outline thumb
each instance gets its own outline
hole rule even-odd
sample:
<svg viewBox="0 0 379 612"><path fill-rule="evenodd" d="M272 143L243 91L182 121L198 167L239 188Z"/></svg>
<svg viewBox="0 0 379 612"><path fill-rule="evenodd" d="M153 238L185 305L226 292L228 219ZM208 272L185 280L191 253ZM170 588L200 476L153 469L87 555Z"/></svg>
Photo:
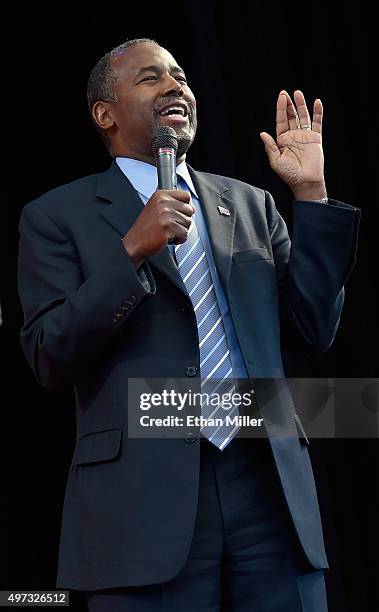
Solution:
<svg viewBox="0 0 379 612"><path fill-rule="evenodd" d="M260 136L264 144L265 149L270 161L270 165L273 166L280 157L280 152L275 141L269 134L265 132L260 132Z"/></svg>

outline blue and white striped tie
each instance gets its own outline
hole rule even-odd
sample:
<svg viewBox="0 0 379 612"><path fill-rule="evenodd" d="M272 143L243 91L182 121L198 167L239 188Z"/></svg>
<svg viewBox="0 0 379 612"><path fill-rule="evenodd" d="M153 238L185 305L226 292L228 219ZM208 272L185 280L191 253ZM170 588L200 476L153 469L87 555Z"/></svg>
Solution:
<svg viewBox="0 0 379 612"><path fill-rule="evenodd" d="M232 379L233 375L232 365L223 322L218 304L205 250L197 230L194 213L186 242L175 247L175 255L179 270L193 305L197 322L199 339L200 359L201 391L210 398L215 394L219 396L232 393L235 389ZM232 418L238 416L238 407L224 409L221 404L215 405L208 402L203 402L201 408L201 415L207 419L222 419L222 424L217 426L207 425L201 428L201 433L211 442L222 451L238 432L241 427L226 423L226 415ZM188 189L182 178L178 176L178 187L187 191Z"/></svg>

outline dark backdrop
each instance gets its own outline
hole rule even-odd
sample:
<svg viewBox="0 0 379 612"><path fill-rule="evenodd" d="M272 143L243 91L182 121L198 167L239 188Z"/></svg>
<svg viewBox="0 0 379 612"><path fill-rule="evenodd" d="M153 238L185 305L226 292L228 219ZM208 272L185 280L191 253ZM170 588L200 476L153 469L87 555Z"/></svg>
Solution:
<svg viewBox="0 0 379 612"><path fill-rule="evenodd" d="M324 140L328 194L363 209L357 265L348 283L344 312L334 345L323 358L304 364L303 375L325 377L376 377L377 345L373 339L376 326L374 247L376 237L377 173L375 162L378 111L375 107L373 53L375 34L368 8L362 3L355 7L308 4L255 2L248 5L195 0L190 3L121 3L71 2L61 3L28 3L17 7L15 40L3 59L17 76L16 88L6 88L2 119L11 129L11 139L17 146L6 181L12 188L5 207L10 219L2 287L3 335L10 372L2 384L4 416L9 415L5 471L8 478L8 516L4 523L9 541L8 576L1 588L54 589L61 513L65 482L75 438L74 405L72 395L53 394L38 387L21 353L17 336L23 320L16 289L18 218L24 204L53 187L107 167L110 160L92 126L87 111L85 93L89 70L103 53L128 38L149 36L168 48L185 69L198 101L199 126L197 138L187 158L196 169L232 176L272 191L280 210L291 228L291 194L270 169L259 134L263 130L274 134L276 98L280 89L303 89L310 108L315 97L321 97L325 107ZM312 440L311 449L322 504L331 567L328 577L330 609L336 611L374 610L378 604L376 597L377 506L373 497L377 486L377 440ZM82 610L79 598L72 596L72 609Z"/></svg>

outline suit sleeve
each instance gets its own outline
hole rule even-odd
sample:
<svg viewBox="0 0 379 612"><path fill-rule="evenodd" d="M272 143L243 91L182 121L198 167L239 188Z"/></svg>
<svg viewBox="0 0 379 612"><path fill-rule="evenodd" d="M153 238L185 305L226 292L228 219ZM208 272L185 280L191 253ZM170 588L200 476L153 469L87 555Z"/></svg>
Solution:
<svg viewBox="0 0 379 612"><path fill-rule="evenodd" d="M21 331L21 343L28 362L40 384L51 389L59 389L71 387L86 368L96 361L114 340L124 332L130 318L140 302L155 292L155 283L148 266L144 264L145 277L142 282L120 239L113 247L105 252L102 264L84 280L79 258L74 245L67 238L56 224L39 205L31 204L26 207L21 215L18 272L18 287L24 314L24 324Z"/></svg>
<svg viewBox="0 0 379 612"><path fill-rule="evenodd" d="M266 207L277 274L281 331L281 340L284 347L319 353L326 351L332 343L337 330L344 300L344 286L355 264L360 213L358 209L338 201L329 199L327 204L307 201L295 201L293 208L293 222L292 245L288 236L286 225L276 209L272 196L266 192Z"/></svg>

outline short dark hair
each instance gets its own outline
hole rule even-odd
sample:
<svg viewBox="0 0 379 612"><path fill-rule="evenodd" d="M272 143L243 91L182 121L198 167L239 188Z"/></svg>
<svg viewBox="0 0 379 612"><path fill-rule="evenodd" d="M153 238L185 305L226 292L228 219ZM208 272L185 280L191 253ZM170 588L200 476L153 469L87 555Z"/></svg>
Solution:
<svg viewBox="0 0 379 612"><path fill-rule="evenodd" d="M100 101L117 103L116 87L117 77L117 73L114 69L111 62L112 58L125 52L126 49L137 44L146 43L152 43L158 45L157 41L147 38L138 38L126 41L105 54L96 64L92 69L89 76L87 87L87 101L92 120L97 130L100 134L108 150L109 148L109 142L106 132L98 126L92 116L92 109L95 103Z"/></svg>

